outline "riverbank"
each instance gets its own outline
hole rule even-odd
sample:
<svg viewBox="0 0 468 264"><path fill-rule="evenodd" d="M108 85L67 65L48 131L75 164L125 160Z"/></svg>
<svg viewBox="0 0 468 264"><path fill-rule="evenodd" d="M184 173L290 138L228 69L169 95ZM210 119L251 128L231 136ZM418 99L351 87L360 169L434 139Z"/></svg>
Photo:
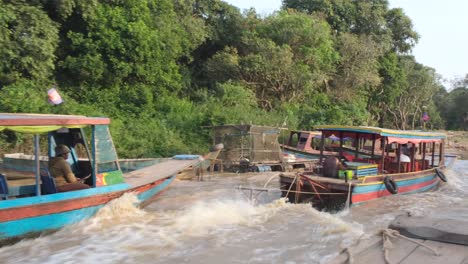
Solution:
<svg viewBox="0 0 468 264"><path fill-rule="evenodd" d="M459 155L461 159L468 160L468 131L447 131L446 153L454 154Z"/></svg>

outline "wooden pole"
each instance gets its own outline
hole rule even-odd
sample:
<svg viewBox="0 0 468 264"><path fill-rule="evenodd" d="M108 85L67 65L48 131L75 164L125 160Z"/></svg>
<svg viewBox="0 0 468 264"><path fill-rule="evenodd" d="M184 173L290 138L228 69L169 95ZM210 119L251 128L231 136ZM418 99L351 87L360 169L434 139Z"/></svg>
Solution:
<svg viewBox="0 0 468 264"><path fill-rule="evenodd" d="M423 155L422 158L422 170L425 170L426 168L425 164L426 162L425 163L426 153L426 143L423 143L422 150Z"/></svg>
<svg viewBox="0 0 468 264"><path fill-rule="evenodd" d="M36 134L34 136L34 146L35 164L35 170L36 190L36 194L37 196L41 196L40 181L40 162L39 157L40 153L39 148L39 136L40 135Z"/></svg>
<svg viewBox="0 0 468 264"><path fill-rule="evenodd" d="M397 165L398 167L397 172L400 173L401 171L401 155L400 157L401 151L401 144L397 144Z"/></svg>
<svg viewBox="0 0 468 264"><path fill-rule="evenodd" d="M375 147L376 135L374 134L372 134L372 145L371 158L374 159L375 153Z"/></svg>
<svg viewBox="0 0 468 264"><path fill-rule="evenodd" d="M415 153L416 155L415 146L416 146L413 142L411 150L411 171L414 172L415 170Z"/></svg>
<svg viewBox="0 0 468 264"><path fill-rule="evenodd" d="M443 142L440 143L439 156L439 162L438 166L441 167L444 165L444 158L443 154L444 156L443 149Z"/></svg>
<svg viewBox="0 0 468 264"><path fill-rule="evenodd" d="M361 134L357 133L356 134L356 147L355 152L356 150L355 157L356 158L358 158L359 147L360 145L360 140L359 135Z"/></svg>
<svg viewBox="0 0 468 264"><path fill-rule="evenodd" d="M320 159L319 161L320 165L322 164L323 158L324 145L325 139L325 133L323 130L321 135L320 150Z"/></svg>
<svg viewBox="0 0 468 264"><path fill-rule="evenodd" d="M381 169L383 172L384 168L385 155L386 145L386 137L381 137L382 145L382 150L381 165Z"/></svg>
<svg viewBox="0 0 468 264"><path fill-rule="evenodd" d="M340 158L343 157L343 133L341 130L339 134L340 140L340 148L339 155L340 153Z"/></svg>
<svg viewBox="0 0 468 264"><path fill-rule="evenodd" d="M431 167L434 167L435 153L435 142L433 142L432 145L432 152L431 163Z"/></svg>

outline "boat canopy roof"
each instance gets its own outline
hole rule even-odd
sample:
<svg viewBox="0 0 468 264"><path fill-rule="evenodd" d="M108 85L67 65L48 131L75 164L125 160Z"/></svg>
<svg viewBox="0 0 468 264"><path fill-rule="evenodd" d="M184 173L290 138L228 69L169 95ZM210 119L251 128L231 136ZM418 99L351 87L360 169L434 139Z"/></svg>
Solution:
<svg viewBox="0 0 468 264"><path fill-rule="evenodd" d="M0 131L7 129L10 130L23 133L43 133L57 130L61 128L81 128L90 125L105 125L110 123L110 119L102 117L91 117L72 115L37 114L24 113L0 113Z"/></svg>
<svg viewBox="0 0 468 264"><path fill-rule="evenodd" d="M377 139L383 137L388 137L388 143L398 143L402 144L409 143L432 142L440 142L447 137L444 133L435 132L413 131L398 130L386 129L377 127L361 126L348 126L326 125L321 126L316 126L315 129L323 132L327 136L336 135L334 136L339 136L339 133L343 133L343 137L357 138L358 133L360 138L368 138L370 139L375 137Z"/></svg>
<svg viewBox="0 0 468 264"><path fill-rule="evenodd" d="M321 135L321 132L319 131L314 131L298 130L290 130L290 133L301 133L315 135Z"/></svg>

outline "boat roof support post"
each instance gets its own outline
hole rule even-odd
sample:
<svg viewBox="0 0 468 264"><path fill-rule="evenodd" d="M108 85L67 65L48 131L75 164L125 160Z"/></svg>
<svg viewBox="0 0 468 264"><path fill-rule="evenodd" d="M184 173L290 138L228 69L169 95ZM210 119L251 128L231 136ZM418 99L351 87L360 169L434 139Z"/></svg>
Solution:
<svg viewBox="0 0 468 264"><path fill-rule="evenodd" d="M396 154L397 161L397 165L398 167L397 172L400 173L401 171L401 144L397 144L397 151L396 149L397 153L396 152L397 156Z"/></svg>
<svg viewBox="0 0 468 264"><path fill-rule="evenodd" d="M431 163L431 167L434 167L435 153L435 148L436 144L434 141L432 144L432 152Z"/></svg>
<svg viewBox="0 0 468 264"><path fill-rule="evenodd" d="M40 153L39 148L39 136L38 134L34 134L34 146L35 164L35 171L36 191L36 195L39 196L41 195L40 182L40 161L39 157Z"/></svg>
<svg viewBox="0 0 468 264"><path fill-rule="evenodd" d="M319 161L321 165L322 164L323 158L323 154L325 142L325 133L326 132L322 131L320 145L320 157Z"/></svg>
<svg viewBox="0 0 468 264"><path fill-rule="evenodd" d="M386 142L386 138L388 137L381 137L382 154L381 161L381 170L384 171L385 159Z"/></svg>
<svg viewBox="0 0 468 264"><path fill-rule="evenodd" d="M441 141L439 151L439 162L438 166L441 167L445 166L444 165L445 160L444 159L444 143L445 142Z"/></svg>
<svg viewBox="0 0 468 264"><path fill-rule="evenodd" d="M360 140L359 135L361 134L357 133L356 134L356 138L355 142L356 148L355 157L358 158L359 148L360 144Z"/></svg>
<svg viewBox="0 0 468 264"><path fill-rule="evenodd" d="M97 175L97 166L96 157L97 159L96 150L96 127L94 124L92 127L91 146L92 160L91 164L93 172L91 173L94 174L95 179L96 179ZM96 180L95 181L94 179L93 186L94 187L96 187Z"/></svg>
<svg viewBox="0 0 468 264"><path fill-rule="evenodd" d="M375 155L375 147L376 135L374 134L372 134L372 147L371 154L371 158L374 159Z"/></svg>
<svg viewBox="0 0 468 264"><path fill-rule="evenodd" d="M424 143L426 142L422 143L422 170L425 170L426 168L426 143Z"/></svg>
<svg viewBox="0 0 468 264"><path fill-rule="evenodd" d="M340 148L339 153L341 159L343 156L343 131L341 131L339 132L340 142ZM346 180L346 177L345 178Z"/></svg>
<svg viewBox="0 0 468 264"><path fill-rule="evenodd" d="M415 171L415 167L416 159L415 161L416 148L416 144L414 143L412 144L411 153L411 171L413 172Z"/></svg>

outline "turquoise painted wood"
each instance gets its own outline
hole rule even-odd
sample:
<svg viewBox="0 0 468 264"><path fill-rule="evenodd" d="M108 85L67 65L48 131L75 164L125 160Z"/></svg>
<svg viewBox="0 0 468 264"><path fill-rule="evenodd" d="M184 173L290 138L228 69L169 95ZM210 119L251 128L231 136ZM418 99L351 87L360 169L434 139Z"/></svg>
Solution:
<svg viewBox="0 0 468 264"><path fill-rule="evenodd" d="M30 233L40 232L58 229L68 225L76 223L94 216L105 204L104 204L58 213L20 219L14 221L0 222L0 238L2 239L21 236ZM14 200L10 200L5 203L0 203L0 209L10 208L35 204L43 204L94 196L99 194L103 194L127 190L128 184L115 185L100 187L96 188L65 193L60 193L41 196L39 200L38 197L33 197ZM139 203L145 202L155 196L163 190L168 187L171 182L175 179L175 174L161 183L137 195Z"/></svg>
<svg viewBox="0 0 468 264"><path fill-rule="evenodd" d="M76 210L53 214L45 215L17 220L13 221L4 222L0 222L1 237L2 239L22 236L31 233L41 232L58 229L71 224L77 223L83 220L91 217L96 214L97 211L105 205L98 205L100 206L89 207Z"/></svg>
<svg viewBox="0 0 468 264"><path fill-rule="evenodd" d="M141 203L142 202L146 201L151 198L155 196L160 192L169 186L176 177L176 175L173 175L173 176L167 179L161 184L147 191L141 193L137 195L137 196Z"/></svg>

